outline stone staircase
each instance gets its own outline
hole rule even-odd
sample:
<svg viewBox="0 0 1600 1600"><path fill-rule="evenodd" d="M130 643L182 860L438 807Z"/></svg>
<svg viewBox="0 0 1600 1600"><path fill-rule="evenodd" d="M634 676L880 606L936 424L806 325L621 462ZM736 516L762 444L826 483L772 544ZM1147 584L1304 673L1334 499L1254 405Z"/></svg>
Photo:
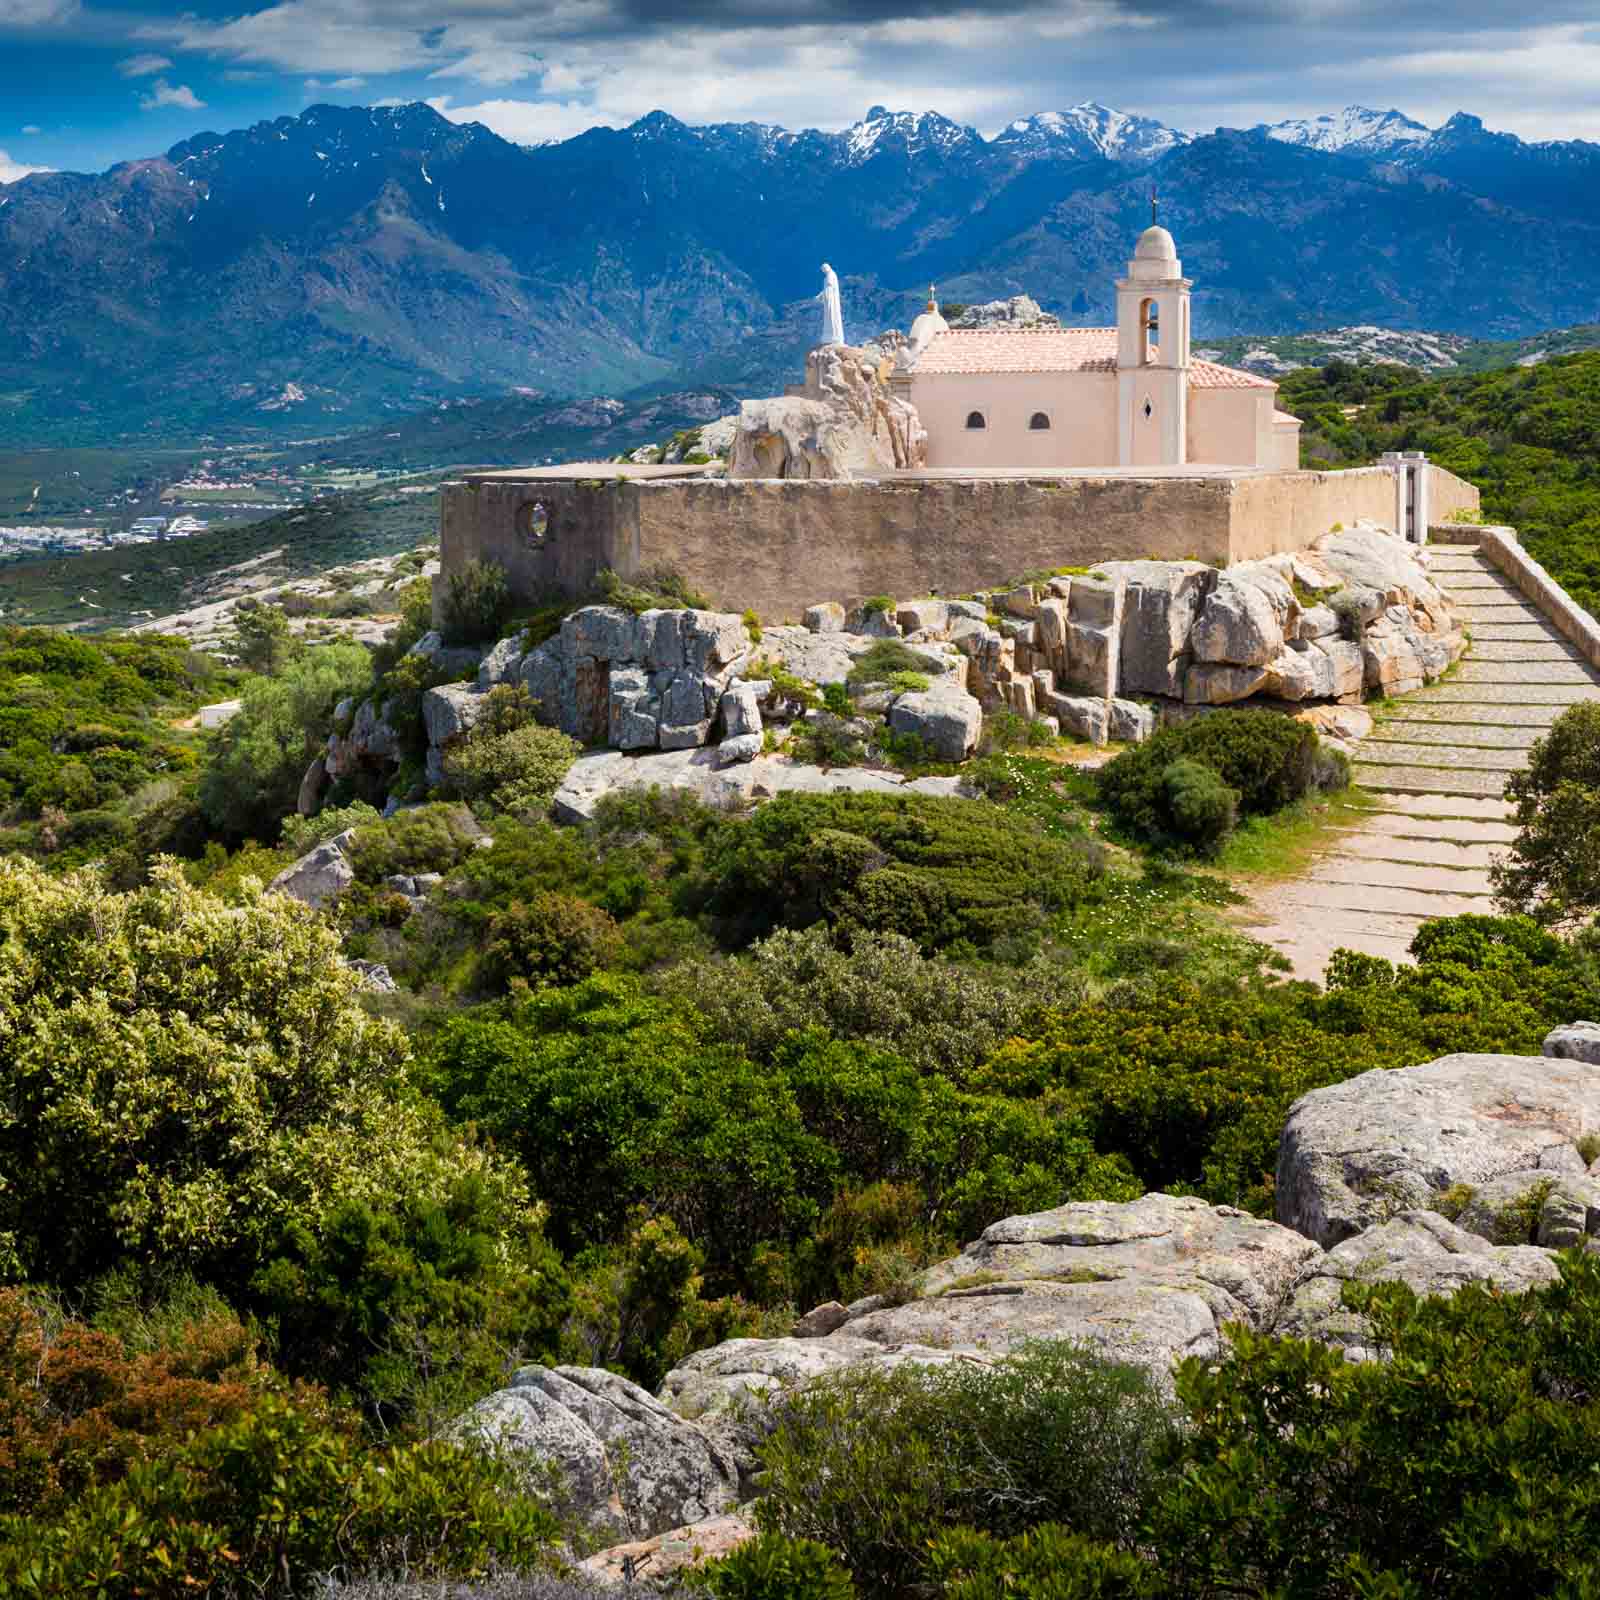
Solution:
<svg viewBox="0 0 1600 1600"><path fill-rule="evenodd" d="M1298 976L1321 979L1330 954L1340 946L1401 960L1420 922L1436 916L1495 912L1489 870L1496 854L1515 836L1503 791L1507 777L1525 764L1526 752L1568 705L1600 697L1600 674L1475 546L1433 545L1429 551L1429 572L1464 619L1471 635L1470 651L1448 677L1377 712L1377 725L1357 753L1352 777L1374 798L1376 808L1298 879L1265 887L1252 898L1260 921L1251 932L1284 951Z"/></svg>

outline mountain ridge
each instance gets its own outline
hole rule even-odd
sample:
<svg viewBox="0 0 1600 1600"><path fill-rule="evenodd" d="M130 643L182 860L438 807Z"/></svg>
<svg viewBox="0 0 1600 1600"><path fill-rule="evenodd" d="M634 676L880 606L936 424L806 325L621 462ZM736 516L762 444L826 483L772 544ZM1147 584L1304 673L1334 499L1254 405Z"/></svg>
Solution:
<svg viewBox="0 0 1600 1600"><path fill-rule="evenodd" d="M226 133L206 132L101 174L33 174L0 190L0 363L14 378L0 395L0 441L350 429L453 396L525 387L550 393L627 392L770 381L795 366L812 333L817 262L831 259L845 280L847 336L866 337L913 314L933 281L953 300L1028 292L1069 323L1101 322L1155 186L1196 287L1196 337L1377 322L1507 339L1595 318L1600 296L1600 234L1589 199L1600 176L1600 147L1574 140L1528 145L1463 113L1421 139L1401 113L1352 110L1291 138L1282 124L1194 136L1087 101L1066 111L1016 119L991 140L949 117L877 107L839 134L747 123L692 127L663 112L552 144L524 147L418 104L392 108L319 106Z"/></svg>

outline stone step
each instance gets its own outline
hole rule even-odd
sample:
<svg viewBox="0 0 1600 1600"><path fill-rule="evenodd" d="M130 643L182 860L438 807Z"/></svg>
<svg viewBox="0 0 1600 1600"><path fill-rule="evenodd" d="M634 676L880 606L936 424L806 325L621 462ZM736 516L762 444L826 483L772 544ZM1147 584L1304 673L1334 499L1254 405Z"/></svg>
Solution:
<svg viewBox="0 0 1600 1600"><path fill-rule="evenodd" d="M1340 836L1346 842L1361 840L1363 847L1379 853L1387 849L1500 850L1514 840L1517 830L1510 822L1469 817L1432 817L1395 812L1371 813L1360 828ZM1414 859L1410 854L1401 854L1395 859Z"/></svg>
<svg viewBox="0 0 1600 1600"><path fill-rule="evenodd" d="M1429 546L1425 565L1430 575L1447 570L1457 570L1469 567L1481 567L1488 570L1496 570L1475 546Z"/></svg>
<svg viewBox="0 0 1600 1600"><path fill-rule="evenodd" d="M1484 913L1492 903L1485 895L1449 893L1365 884L1338 884L1321 882L1302 877L1281 885L1273 898L1288 906L1300 906L1320 917L1326 913L1381 914L1411 918L1419 922L1428 918Z"/></svg>
<svg viewBox="0 0 1600 1600"><path fill-rule="evenodd" d="M1536 684L1595 688L1593 671L1581 659L1553 660L1501 660L1479 657L1475 653L1457 666L1453 681L1462 685L1511 684L1523 687Z"/></svg>
<svg viewBox="0 0 1600 1600"><path fill-rule="evenodd" d="M1367 797L1376 809L1370 814L1375 818L1389 816L1434 827L1444 819L1469 820L1492 824L1504 824L1513 816L1513 807L1500 796L1431 795L1385 789L1380 785L1369 785Z"/></svg>
<svg viewBox="0 0 1600 1600"><path fill-rule="evenodd" d="M1503 799L1505 772L1462 769L1416 768L1359 759L1353 765L1353 773L1357 781L1367 787L1415 795L1446 795Z"/></svg>
<svg viewBox="0 0 1600 1600"><path fill-rule="evenodd" d="M1464 746L1458 743L1435 745L1394 742L1379 743L1365 742L1358 749L1357 760L1409 767L1431 767L1446 770L1470 770L1497 771L1503 774L1518 770L1526 765L1525 752L1518 749L1501 749Z"/></svg>
<svg viewBox="0 0 1600 1600"><path fill-rule="evenodd" d="M1470 870L1485 872L1506 853L1506 845L1389 833L1375 830L1339 835L1336 849L1345 858L1376 864L1408 864L1440 870Z"/></svg>
<svg viewBox="0 0 1600 1600"><path fill-rule="evenodd" d="M1414 890L1430 894L1443 893L1485 897L1493 893L1486 868L1403 862L1388 859L1354 856L1332 856L1316 862L1304 876L1310 882L1385 890Z"/></svg>
<svg viewBox="0 0 1600 1600"><path fill-rule="evenodd" d="M1493 703L1478 701L1440 701L1419 696L1409 696L1385 709L1380 727L1423 723L1467 729L1486 725L1530 731L1536 734L1544 733L1565 710L1566 706Z"/></svg>
<svg viewBox="0 0 1600 1600"><path fill-rule="evenodd" d="M1512 622L1523 621L1548 626L1548 619L1535 607L1523 602L1486 596L1480 600L1464 601L1453 606L1457 613L1468 622Z"/></svg>
<svg viewBox="0 0 1600 1600"><path fill-rule="evenodd" d="M1548 641L1566 644L1561 635L1543 621L1490 621L1473 622L1470 629L1473 653L1477 653L1480 644L1486 642Z"/></svg>
<svg viewBox="0 0 1600 1600"><path fill-rule="evenodd" d="M1539 639L1515 640L1483 639L1474 634L1467 659L1471 662L1571 662L1586 674L1590 671L1583 657L1559 636L1549 635Z"/></svg>
<svg viewBox="0 0 1600 1600"><path fill-rule="evenodd" d="M1572 704L1600 699L1600 685L1570 682L1542 683L1521 681L1499 682L1471 682L1462 680L1459 671L1455 676L1406 697L1399 704L1410 706L1433 704L1521 705L1552 706L1562 709Z"/></svg>
<svg viewBox="0 0 1600 1600"><path fill-rule="evenodd" d="M1437 585L1446 595L1485 590L1513 594L1517 592L1497 573L1486 569L1453 571L1438 575Z"/></svg>
<svg viewBox="0 0 1600 1600"><path fill-rule="evenodd" d="M1251 936L1279 950L1291 962L1295 976L1320 982L1334 953L1343 947L1402 963L1410 963L1409 947L1419 923L1413 918L1332 912L1309 919L1296 907L1285 907L1288 917L1267 916L1247 929Z"/></svg>
<svg viewBox="0 0 1600 1600"><path fill-rule="evenodd" d="M1544 727L1508 726L1480 721L1462 723L1409 720L1390 720L1386 718L1363 744L1363 749L1401 744L1423 747L1450 747L1492 749L1524 753L1549 730ZM1516 764L1525 765L1520 759Z"/></svg>

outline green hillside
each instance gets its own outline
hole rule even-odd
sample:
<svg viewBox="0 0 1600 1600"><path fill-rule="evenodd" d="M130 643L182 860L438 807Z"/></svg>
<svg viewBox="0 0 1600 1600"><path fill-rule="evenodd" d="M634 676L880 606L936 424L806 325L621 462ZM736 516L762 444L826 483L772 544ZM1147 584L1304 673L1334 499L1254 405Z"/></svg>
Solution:
<svg viewBox="0 0 1600 1600"><path fill-rule="evenodd" d="M1600 350L1557 358L1534 366L1427 377L1411 369L1337 363L1293 373L1284 378L1278 403L1303 419L1302 458L1307 467L1344 466L1370 461L1389 450L1418 450L1481 487L1486 517L1515 526L1528 549L1590 611L1600 613Z"/></svg>
<svg viewBox="0 0 1600 1600"><path fill-rule="evenodd" d="M438 526L438 494L402 494L389 485L331 495L257 521L171 541L0 566L0 610L9 622L56 626L119 627L223 597L231 570L252 562L278 580L316 573L347 562L404 551L433 538Z"/></svg>

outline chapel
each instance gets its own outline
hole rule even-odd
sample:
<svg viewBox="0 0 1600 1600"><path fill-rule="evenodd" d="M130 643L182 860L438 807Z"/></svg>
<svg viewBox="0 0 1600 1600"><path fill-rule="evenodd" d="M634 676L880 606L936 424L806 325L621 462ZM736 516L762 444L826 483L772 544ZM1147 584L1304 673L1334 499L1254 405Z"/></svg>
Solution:
<svg viewBox="0 0 1600 1600"><path fill-rule="evenodd" d="M927 435L926 467L999 472L1008 469L1215 467L1294 471L1299 465L1299 420L1276 408L1277 385L1265 377L1191 356L1191 280L1184 277L1173 237L1155 223L1141 234L1125 275L1116 285L1117 325L1107 328L1002 326L951 328L932 299L915 320L890 381L894 392L914 404Z"/></svg>

